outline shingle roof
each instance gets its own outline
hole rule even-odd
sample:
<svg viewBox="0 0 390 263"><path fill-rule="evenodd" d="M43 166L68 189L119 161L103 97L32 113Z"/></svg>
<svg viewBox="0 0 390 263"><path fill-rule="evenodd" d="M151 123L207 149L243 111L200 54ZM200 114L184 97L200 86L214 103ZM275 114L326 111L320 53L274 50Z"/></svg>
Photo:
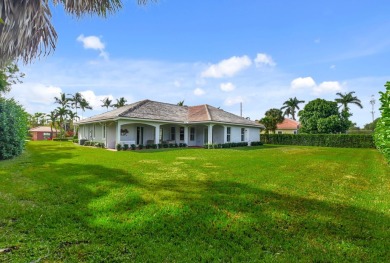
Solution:
<svg viewBox="0 0 390 263"><path fill-rule="evenodd" d="M32 128L28 131L31 132L51 132L51 128L47 126L37 126L39 127ZM54 127L52 130L53 132L57 132L57 131Z"/></svg>
<svg viewBox="0 0 390 263"><path fill-rule="evenodd" d="M96 115L78 122L80 124L108 120L113 120L121 118L129 118L149 120L166 121L189 123L212 122L221 123L238 124L263 128L263 125L247 119L222 110L206 104L205 105L191 106L180 106L172 104L159 102L148 100L142 100L102 114Z"/></svg>
<svg viewBox="0 0 390 263"><path fill-rule="evenodd" d="M294 130L298 129L300 124L299 122L288 118L285 118L283 122L279 124L277 124L277 129L286 130L290 130L288 129Z"/></svg>

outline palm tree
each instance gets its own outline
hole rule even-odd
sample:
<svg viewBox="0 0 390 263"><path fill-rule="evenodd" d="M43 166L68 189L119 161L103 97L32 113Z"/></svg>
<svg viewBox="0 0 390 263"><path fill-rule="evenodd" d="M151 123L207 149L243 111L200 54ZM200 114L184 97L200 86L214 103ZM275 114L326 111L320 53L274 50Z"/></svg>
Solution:
<svg viewBox="0 0 390 263"><path fill-rule="evenodd" d="M80 102L80 108L84 113L86 109L92 110L93 109L92 106L91 107L89 103L84 97Z"/></svg>
<svg viewBox="0 0 390 263"><path fill-rule="evenodd" d="M58 119L59 124L60 132L61 137L63 138L65 131L65 125L64 125L66 120L68 116L70 111L64 106L60 107L57 107L55 110L56 116Z"/></svg>
<svg viewBox="0 0 390 263"><path fill-rule="evenodd" d="M335 101L340 104L342 105L339 105L343 107L343 111L348 112L349 112L349 109L348 104L354 104L361 108L362 109L363 107L360 100L355 96L352 95L356 92L353 91L348 93L343 94L339 92L335 94L339 96L339 98L336 98Z"/></svg>
<svg viewBox="0 0 390 263"><path fill-rule="evenodd" d="M56 126L57 116L55 109L54 111L51 111L49 115L48 113L48 115L50 123L51 132L50 139L54 138L53 137L53 128L57 127Z"/></svg>
<svg viewBox="0 0 390 263"><path fill-rule="evenodd" d="M113 105L112 106L112 107L119 108L125 106L127 101L124 97L122 97L116 100L118 101Z"/></svg>
<svg viewBox="0 0 390 263"><path fill-rule="evenodd" d="M179 106L184 106L184 100L180 101L176 104Z"/></svg>
<svg viewBox="0 0 390 263"><path fill-rule="evenodd" d="M295 116L297 108L299 111L299 104L304 103L306 102L302 100L298 100L295 96L294 98L291 98L283 103L284 106L280 108L282 109L280 110L284 110L283 116L287 116L291 115L292 119L295 120L296 120Z"/></svg>
<svg viewBox="0 0 390 263"><path fill-rule="evenodd" d="M101 107L106 107L107 111L109 110L107 109L113 105L111 105L112 101L113 100L111 100L107 97L104 99L100 101L103 102L103 106L102 104Z"/></svg>
<svg viewBox="0 0 390 263"><path fill-rule="evenodd" d="M80 104L83 99L84 99L81 93L77 92L73 95L71 94L67 94L71 96L71 98L69 98L70 103L71 101L71 107L76 110L75 111L76 115L77 115L77 109L80 108Z"/></svg>
<svg viewBox="0 0 390 263"><path fill-rule="evenodd" d="M63 107L69 108L67 107L69 107L69 103L70 99L66 97L66 94L64 93L60 93L60 97L54 97L55 101L55 103L59 104Z"/></svg>
<svg viewBox="0 0 390 263"><path fill-rule="evenodd" d="M62 4L66 12L78 18L86 14L96 14L105 18L109 13L113 13L122 7L121 0L92 0L76 1L54 0L50 1L46 0L22 1L8 0L2 0L0 3L0 15L4 23L0 23L0 53L0 67L4 66L8 61L16 60L20 58L26 63L30 62L41 55L46 55L55 50L57 38L57 34L51 22L51 13L50 8L56 5ZM138 0L138 4L146 4L149 0Z"/></svg>

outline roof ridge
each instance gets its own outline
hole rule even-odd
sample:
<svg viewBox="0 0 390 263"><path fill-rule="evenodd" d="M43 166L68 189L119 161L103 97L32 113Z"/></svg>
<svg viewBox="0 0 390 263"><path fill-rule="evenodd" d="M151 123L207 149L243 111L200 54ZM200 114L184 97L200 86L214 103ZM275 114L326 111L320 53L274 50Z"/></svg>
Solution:
<svg viewBox="0 0 390 263"><path fill-rule="evenodd" d="M118 116L122 116L131 112L139 108L148 102L150 102L150 100L146 99L141 101L140 101L135 105L131 107L119 114L118 115Z"/></svg>
<svg viewBox="0 0 390 263"><path fill-rule="evenodd" d="M206 110L207 116L210 121L212 120L211 115L208 108L209 105L208 104L204 104Z"/></svg>

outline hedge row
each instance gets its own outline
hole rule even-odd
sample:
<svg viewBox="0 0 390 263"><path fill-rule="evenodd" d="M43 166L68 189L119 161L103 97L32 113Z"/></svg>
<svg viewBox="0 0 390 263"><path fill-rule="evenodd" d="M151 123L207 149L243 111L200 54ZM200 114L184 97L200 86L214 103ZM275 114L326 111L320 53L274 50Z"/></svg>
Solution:
<svg viewBox="0 0 390 263"><path fill-rule="evenodd" d="M24 149L26 137L28 129L27 114L24 110L21 105L20 105L12 99L8 99L0 98L0 160L7 159L20 155Z"/></svg>
<svg viewBox="0 0 390 263"><path fill-rule="evenodd" d="M381 96L380 99L381 105L380 109L381 113L381 118L377 122L375 130L374 138L376 146L380 152L384 155L388 162L390 163L390 83L389 81L385 83L386 91L384 92L380 92Z"/></svg>
<svg viewBox="0 0 390 263"><path fill-rule="evenodd" d="M261 136L261 142L269 144L292 145L311 146L330 147L353 148L375 148L373 137L372 135L360 135L338 134L296 134L298 135L290 134L265 134Z"/></svg>

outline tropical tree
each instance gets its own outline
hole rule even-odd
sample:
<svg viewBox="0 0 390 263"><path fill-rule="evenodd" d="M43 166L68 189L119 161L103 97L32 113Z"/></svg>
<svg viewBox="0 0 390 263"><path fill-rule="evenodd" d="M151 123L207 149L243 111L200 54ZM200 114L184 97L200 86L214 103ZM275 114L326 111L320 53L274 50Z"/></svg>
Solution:
<svg viewBox="0 0 390 263"><path fill-rule="evenodd" d="M265 132L268 134L271 130L274 134L277 128L277 124L283 122L284 120L283 113L280 109L272 108L265 112L265 117L260 120L259 122L265 126Z"/></svg>
<svg viewBox="0 0 390 263"><path fill-rule="evenodd" d="M53 137L53 128L56 128L57 116L55 109L54 111L51 111L50 114L46 115L49 117L51 132L50 137L51 140Z"/></svg>
<svg viewBox="0 0 390 263"><path fill-rule="evenodd" d="M363 107L360 100L355 96L352 95L356 92L352 91L352 92L345 93L343 94L339 92L335 94L340 97L335 99L335 100L338 104L342 104L339 106L342 106L344 111L349 112L349 108L348 106L349 104L353 104L356 105L362 109Z"/></svg>
<svg viewBox="0 0 390 263"><path fill-rule="evenodd" d="M84 98L80 92L76 92L75 94L67 94L71 96L69 99L70 104L72 109L74 109L77 116L77 109L80 108L80 104L81 102Z"/></svg>
<svg viewBox="0 0 390 263"><path fill-rule="evenodd" d="M106 17L107 15L116 11L122 7L121 0L89 0L81 1L51 0L18 1L12 0L2 0L0 3L0 15L2 19L0 25L0 67L11 61L21 58L26 63L30 62L41 55L46 55L52 52L56 48L57 34L51 22L51 13L50 8L56 5L63 5L65 12L79 18L87 14L96 14L102 17ZM138 4L146 4L149 0L138 0Z"/></svg>
<svg viewBox="0 0 390 263"><path fill-rule="evenodd" d="M116 99L117 102L116 103L112 105L112 107L119 108L125 106L127 101L124 97L120 97L122 98Z"/></svg>
<svg viewBox="0 0 390 263"><path fill-rule="evenodd" d="M298 110L300 109L299 104L304 103L306 102L302 100L298 100L295 96L294 98L291 98L283 103L283 105L285 106L281 107L282 112L284 110L283 116L291 116L293 120L296 120L295 115L296 115L296 111L298 108Z"/></svg>
<svg viewBox="0 0 390 263"><path fill-rule="evenodd" d="M180 101L176 104L179 106L184 106L184 100Z"/></svg>
<svg viewBox="0 0 390 263"><path fill-rule="evenodd" d="M19 72L19 70L18 66L14 63L10 63L6 64L1 67L1 62L0 64L0 94L9 92L11 89L11 85L13 84L22 83L21 78L23 78L24 74Z"/></svg>
<svg viewBox="0 0 390 263"><path fill-rule="evenodd" d="M60 135L62 139L63 138L65 133L66 127L65 128L66 124L67 117L68 117L70 112L68 108L64 106L60 107L57 107L55 110L55 114L58 119L57 118L59 125L60 131Z"/></svg>
<svg viewBox="0 0 390 263"><path fill-rule="evenodd" d="M104 104L101 105L101 107L106 107L106 108L108 112L108 108L113 106L111 105L112 101L113 100L111 100L107 97L104 99L100 101Z"/></svg>
<svg viewBox="0 0 390 263"><path fill-rule="evenodd" d="M306 133L316 134L345 133L352 124L344 115L339 113L337 103L332 101L328 101L321 99L317 99L312 101L305 105L304 109L299 112L298 115L300 117L301 127L301 132Z"/></svg>
<svg viewBox="0 0 390 263"><path fill-rule="evenodd" d="M55 101L55 103L59 104L63 107L64 107L68 108L69 106L70 98L66 97L66 94L61 92L59 97L54 97Z"/></svg>

